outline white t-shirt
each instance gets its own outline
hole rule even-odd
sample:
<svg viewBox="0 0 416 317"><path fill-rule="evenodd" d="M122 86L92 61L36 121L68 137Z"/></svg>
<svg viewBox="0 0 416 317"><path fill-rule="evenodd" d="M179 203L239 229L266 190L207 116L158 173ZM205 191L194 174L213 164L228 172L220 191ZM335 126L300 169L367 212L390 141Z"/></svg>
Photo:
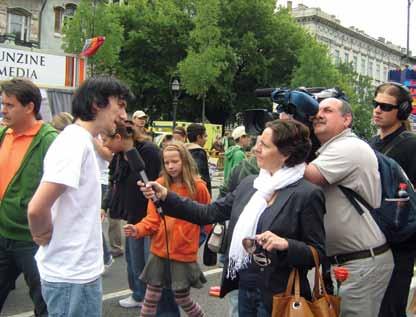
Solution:
<svg viewBox="0 0 416 317"><path fill-rule="evenodd" d="M95 151L100 172L100 183L103 185L108 185L109 179L109 162L103 158L101 156L97 151ZM96 137L100 140L102 140L100 135L99 135Z"/></svg>
<svg viewBox="0 0 416 317"><path fill-rule="evenodd" d="M100 175L91 135L88 131L74 124L67 127L56 139L49 148L44 160L44 174L41 182L64 184L68 187L60 197L54 203L51 210L52 214L53 232L51 241L48 245L40 247L35 257L37 262L41 278L50 282L63 282L81 284L93 281L101 275L104 269L103 262L102 236L100 216L101 192L99 177Z"/></svg>

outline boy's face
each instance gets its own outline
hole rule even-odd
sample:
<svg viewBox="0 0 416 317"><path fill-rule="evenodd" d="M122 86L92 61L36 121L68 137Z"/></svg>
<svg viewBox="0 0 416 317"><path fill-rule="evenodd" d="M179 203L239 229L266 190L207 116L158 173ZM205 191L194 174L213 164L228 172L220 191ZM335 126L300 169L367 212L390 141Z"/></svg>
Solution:
<svg viewBox="0 0 416 317"><path fill-rule="evenodd" d="M111 96L108 98L109 104L104 108L97 108L97 113L96 120L102 132L108 135L113 135L116 130L116 126L117 122L121 121L127 117L126 110L126 105L125 101L118 98L118 97Z"/></svg>

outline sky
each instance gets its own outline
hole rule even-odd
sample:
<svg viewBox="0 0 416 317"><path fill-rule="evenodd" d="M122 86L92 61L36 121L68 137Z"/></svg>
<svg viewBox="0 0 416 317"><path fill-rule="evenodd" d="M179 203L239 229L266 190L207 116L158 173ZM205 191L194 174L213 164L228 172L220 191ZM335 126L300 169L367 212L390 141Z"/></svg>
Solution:
<svg viewBox="0 0 416 317"><path fill-rule="evenodd" d="M326 13L335 15L340 21L343 26L347 27L354 26L362 30L367 34L374 38L382 37L396 45L407 48L407 10L408 0L293 0L292 2L294 7L301 3L309 7L319 7ZM412 52L412 56L416 56L416 0L412 2L410 13L410 49ZM278 0L276 4L286 6L287 0Z"/></svg>

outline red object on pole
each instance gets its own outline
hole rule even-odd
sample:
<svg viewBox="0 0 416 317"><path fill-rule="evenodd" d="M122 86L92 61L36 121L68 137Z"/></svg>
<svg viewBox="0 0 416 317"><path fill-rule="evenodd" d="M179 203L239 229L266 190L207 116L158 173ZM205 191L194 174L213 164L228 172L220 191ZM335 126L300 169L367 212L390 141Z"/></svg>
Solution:
<svg viewBox="0 0 416 317"><path fill-rule="evenodd" d="M86 40L83 48L81 54L80 52L80 56L88 57L93 56L104 43L105 41L105 37L103 36L99 36L89 39Z"/></svg>

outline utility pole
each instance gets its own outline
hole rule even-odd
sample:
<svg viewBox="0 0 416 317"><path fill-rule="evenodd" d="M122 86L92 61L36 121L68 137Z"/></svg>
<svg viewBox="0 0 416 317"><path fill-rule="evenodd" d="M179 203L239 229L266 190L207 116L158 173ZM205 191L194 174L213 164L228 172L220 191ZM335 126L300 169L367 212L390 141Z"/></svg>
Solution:
<svg viewBox="0 0 416 317"><path fill-rule="evenodd" d="M407 13L407 55L406 53L407 58L410 58L410 24L410 11L411 5L413 0L408 0Z"/></svg>

